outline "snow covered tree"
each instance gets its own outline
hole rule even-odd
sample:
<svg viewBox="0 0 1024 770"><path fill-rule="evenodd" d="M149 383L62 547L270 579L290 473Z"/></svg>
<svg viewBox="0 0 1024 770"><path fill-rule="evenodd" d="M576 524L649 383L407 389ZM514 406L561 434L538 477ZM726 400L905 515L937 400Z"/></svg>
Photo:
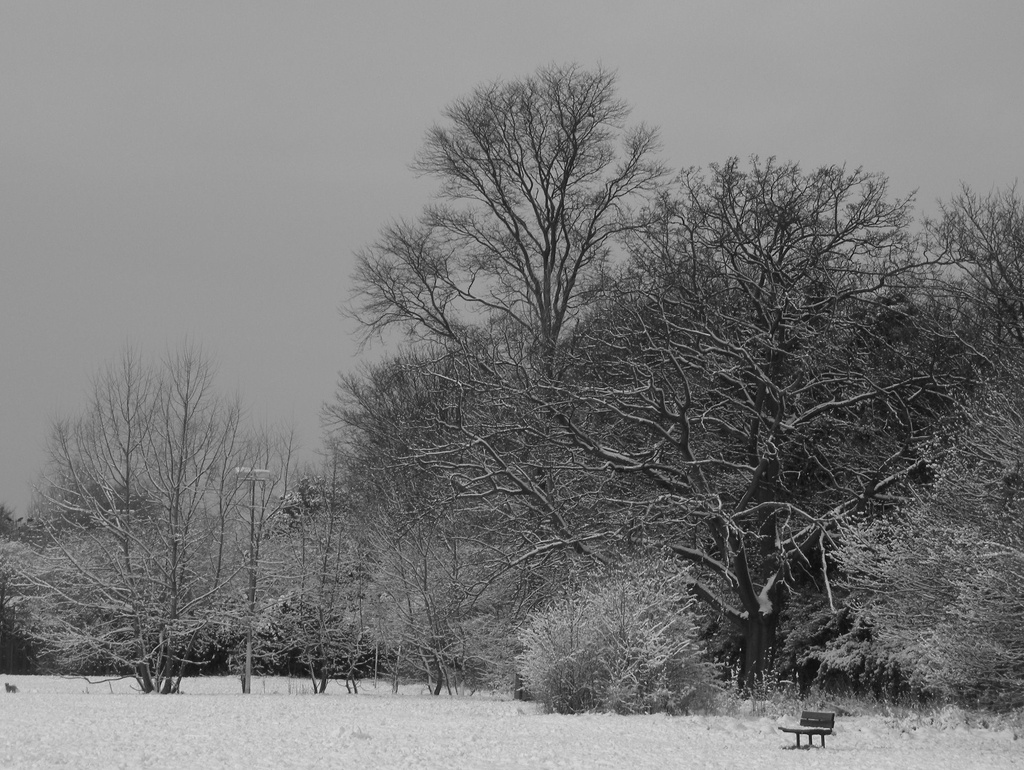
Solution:
<svg viewBox="0 0 1024 770"><path fill-rule="evenodd" d="M576 369L547 391L547 408L558 412L568 443L581 450L580 463L633 479L619 529L606 535L660 542L694 569L690 590L726 618L743 637L742 679L750 686L772 666L781 607L794 569L810 570L828 591L828 553L837 523L887 506L901 498L908 475L921 466L917 449L943 400L943 346L919 328L915 294L920 265L909 230L909 200L888 200L885 177L829 166L806 174L796 165L754 159L746 170L734 159L721 166L683 172L679 198L662 200L656 224L633 237L631 271L618 282L618 296L599 309L575 340Z"/></svg>
<svg viewBox="0 0 1024 770"><path fill-rule="evenodd" d="M63 666L72 670L89 669L133 675L144 692L174 693L200 633L208 622L211 603L232 576L227 551L229 522L237 488L232 475L241 445L239 405L215 395L211 365L196 348L186 347L168 356L157 368L145 366L135 352L127 349L118 363L107 366L95 380L89 404L81 417L59 421L53 428L44 489L47 537L40 568L31 574L46 600L47 613L42 635Z"/></svg>

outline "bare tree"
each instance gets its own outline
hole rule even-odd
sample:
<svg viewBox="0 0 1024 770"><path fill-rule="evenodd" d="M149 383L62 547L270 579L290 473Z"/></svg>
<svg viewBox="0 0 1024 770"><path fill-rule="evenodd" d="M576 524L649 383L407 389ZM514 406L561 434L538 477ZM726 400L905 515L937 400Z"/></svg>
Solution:
<svg viewBox="0 0 1024 770"><path fill-rule="evenodd" d="M417 488L411 495L384 480L377 493L380 526L374 529L389 572L388 590L406 651L415 650L438 691L456 659L487 657L486 668L502 667L484 634L467 631L499 592L509 598L509 623L515 623L532 592L527 568L558 560L558 551L589 553L588 545L574 535L571 512L587 507L555 470L556 454L545 446L552 424L529 400L510 395L529 390L539 374L557 378L559 346L602 287L617 239L633 225L629 215L659 184L666 170L655 158L657 133L645 126L627 127L629 107L615 96L613 73L553 65L526 78L484 85L445 109L445 123L430 130L413 168L440 181L439 204L427 208L418 222L387 226L376 244L359 255L353 313L370 335L396 325L424 344L415 354L378 371L368 390L375 395L352 410L345 403L358 389L350 381L330 413L338 423L372 432L381 447L381 423L389 421L386 376L417 408L401 411L407 419L388 449L388 466L404 468L400 477Z"/></svg>
<svg viewBox="0 0 1024 770"><path fill-rule="evenodd" d="M1015 186L981 196L965 185L960 193L942 206L941 217L925 223L930 248L957 267L959 272L944 282L944 288L959 291L969 300L975 321L981 330L989 352L996 358L1001 357L1003 347L1009 344L1020 346L1024 339L1024 205Z"/></svg>
<svg viewBox="0 0 1024 770"><path fill-rule="evenodd" d="M43 552L44 567L34 578L50 603L45 639L67 666L132 674L144 692L175 692L198 635L208 620L207 608L232 575L224 558L225 517L233 487L225 486L225 476L240 445L240 406L214 394L212 366L195 347L185 347L167 357L158 368L145 367L136 352L127 349L119 362L106 367L94 382L91 403L81 417L56 423L50 441L50 462L43 491L48 504L48 542Z"/></svg>
<svg viewBox="0 0 1024 770"><path fill-rule="evenodd" d="M239 460L242 464L232 469L234 499L242 501L234 509L237 518L234 532L237 539L239 562L244 564L246 583L246 604L242 619L245 627L245 646L241 677L242 693L250 694L254 654L254 639L256 627L287 588L281 584L287 580L285 561L273 546L274 523L281 513L283 502L288 493L295 448L294 431L283 432L264 429L253 433L245 442ZM270 650L263 653L272 657L278 651Z"/></svg>
<svg viewBox="0 0 1024 770"><path fill-rule="evenodd" d="M515 548L540 556L565 548L589 554L586 543L575 536L565 507L582 508L555 472L558 454L549 447L550 415L514 393L529 393L539 378L558 380L560 347L582 313L605 285L608 265L619 238L636 224L630 214L659 186L666 170L655 158L657 133L646 126L627 127L629 107L615 96L615 75L601 69L590 71L574 65L547 67L524 79L485 85L445 109L445 124L431 128L413 168L440 181L439 204L427 208L418 222L387 226L377 243L359 255L352 312L370 336L397 325L422 342L417 362L407 361L410 376L422 378L430 394L428 410L419 416L424 429L406 444L407 454L442 479L461 520L478 522L490 531L475 534L493 545L496 537L523 540ZM330 413L340 423L347 419L342 401Z"/></svg>
<svg viewBox="0 0 1024 770"><path fill-rule="evenodd" d="M386 226L378 242L358 256L353 312L371 335L394 323L427 338L461 345L472 327L498 317L518 327L536 349L547 357L601 280L613 239L627 227L627 206L656 186L665 169L651 157L657 146L656 132L646 127L625 128L629 108L614 96L615 75L602 70L590 71L574 66L544 68L528 78L485 85L445 109L446 124L431 128L413 169L440 180L439 204L427 208L419 223Z"/></svg>

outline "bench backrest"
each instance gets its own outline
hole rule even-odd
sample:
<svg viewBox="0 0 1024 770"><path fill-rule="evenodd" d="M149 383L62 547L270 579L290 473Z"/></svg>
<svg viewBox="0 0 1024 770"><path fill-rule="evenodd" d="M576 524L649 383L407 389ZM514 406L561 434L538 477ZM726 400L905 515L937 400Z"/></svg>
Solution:
<svg viewBox="0 0 1024 770"><path fill-rule="evenodd" d="M820 712L804 711L801 715L800 724L802 727L825 728L834 729L835 713L831 712Z"/></svg>

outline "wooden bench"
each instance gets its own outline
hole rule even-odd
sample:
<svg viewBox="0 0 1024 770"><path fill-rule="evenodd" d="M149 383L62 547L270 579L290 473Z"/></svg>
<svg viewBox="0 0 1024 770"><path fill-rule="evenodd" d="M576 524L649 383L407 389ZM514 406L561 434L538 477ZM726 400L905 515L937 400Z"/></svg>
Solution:
<svg viewBox="0 0 1024 770"><path fill-rule="evenodd" d="M807 735L809 742L808 748L813 745L813 736L817 735L821 737L821 747L825 746L825 736L833 733L835 718L835 712L820 712L804 711L801 715L799 727L778 727L781 731L796 734L796 747L800 749L801 741L801 735Z"/></svg>

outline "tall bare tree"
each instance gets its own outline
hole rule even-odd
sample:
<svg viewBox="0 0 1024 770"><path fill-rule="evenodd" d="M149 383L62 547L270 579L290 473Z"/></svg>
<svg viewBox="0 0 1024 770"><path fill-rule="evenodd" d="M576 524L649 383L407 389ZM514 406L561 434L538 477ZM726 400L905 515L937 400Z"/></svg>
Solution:
<svg viewBox="0 0 1024 770"><path fill-rule="evenodd" d="M409 448L410 454L441 477L479 522L517 519L506 531L532 531L527 550L571 547L585 553L586 545L574 536L563 506L577 504L552 471L558 454L547 446L551 417L519 397L512 404L505 395L531 391L538 378L558 379L560 347L582 312L605 285L608 264L619 238L636 224L629 214L659 187L666 170L655 158L657 133L646 126L627 127L628 106L616 97L613 73L574 66L547 67L526 78L484 85L445 109L445 123L431 129L413 168L440 181L439 203L427 208L418 222L386 226L378 242L359 255L352 312L371 336L393 325L403 328L416 340L426 343L415 366L439 398L431 398L432 411L422 416L433 424Z"/></svg>
<svg viewBox="0 0 1024 770"><path fill-rule="evenodd" d="M359 254L353 312L371 335L394 323L419 336L456 345L464 343L470 329L500 318L516 326L535 350L548 357L594 289L600 285L613 241L628 225L627 208L656 187L665 170L651 155L658 149L656 132L646 127L626 128L629 108L614 95L615 75L600 69L590 71L574 66L544 68L524 79L485 85L450 105L444 112L446 123L431 128L413 169L440 181L439 203L426 209L418 223L387 226L376 244Z"/></svg>

